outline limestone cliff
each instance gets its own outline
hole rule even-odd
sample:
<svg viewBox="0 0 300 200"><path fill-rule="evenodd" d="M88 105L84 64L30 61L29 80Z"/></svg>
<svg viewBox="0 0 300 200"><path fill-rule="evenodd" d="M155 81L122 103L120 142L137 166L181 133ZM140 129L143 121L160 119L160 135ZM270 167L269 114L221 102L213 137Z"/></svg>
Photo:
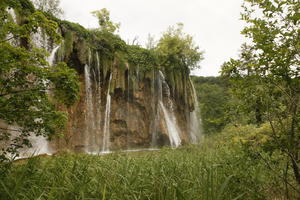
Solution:
<svg viewBox="0 0 300 200"><path fill-rule="evenodd" d="M195 95L189 76L189 69L168 69L161 67L149 50L144 49L138 46L127 45L124 41L114 34L97 30L88 30L77 24L57 19L52 16L47 16L59 24L58 32L62 34L62 42L58 47L40 28L38 33L32 34L33 45L26 40L16 41L14 45L21 45L28 49L35 47L45 49L51 53L48 59L51 67L53 63L65 62L79 73L80 81L80 99L73 106L68 108L56 103L57 109L68 112L68 120L65 132L54 138L49 143L42 137L38 138L34 136L30 139L35 149L43 150L38 153L48 153L50 148L53 153L57 151L66 149L77 152L84 152L97 153L118 150L125 150L147 148L156 148L166 145L174 147L196 141L199 133L197 126ZM15 23L23 23L21 14L11 9L10 14Z"/></svg>
<svg viewBox="0 0 300 200"><path fill-rule="evenodd" d="M189 72L185 70L177 70L167 71L156 67L142 68L138 64L130 62L130 59L123 58L117 54L107 55L105 47L96 47L103 45L103 41L93 41L93 38L84 37L62 24L61 32L64 37L64 42L56 54L56 62L63 61L78 71L80 75L81 85L80 99L75 105L70 108L60 108L68 111L69 121L67 125L67 129L64 137L55 139L50 145L53 150L66 149L82 152L101 152L117 150L144 148L154 148L166 145L170 145L174 147L191 142L195 142L198 133L192 128L198 122L191 117L195 111L193 87L189 77ZM93 45L98 42L98 45Z"/></svg>

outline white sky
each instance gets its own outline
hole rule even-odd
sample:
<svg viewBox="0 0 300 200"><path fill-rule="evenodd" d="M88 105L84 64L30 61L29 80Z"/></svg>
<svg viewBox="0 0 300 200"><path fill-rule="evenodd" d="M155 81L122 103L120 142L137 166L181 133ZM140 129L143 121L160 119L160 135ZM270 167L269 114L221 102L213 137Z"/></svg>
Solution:
<svg viewBox="0 0 300 200"><path fill-rule="evenodd" d="M91 11L98 10L105 8L109 10L112 21L121 23L119 35L126 41L132 42L135 37L138 36L139 44L145 45L149 33L159 39L161 35L170 25L174 25L179 22L184 23L184 31L194 37L196 43L205 53L204 55L205 59L200 63L201 69L192 73L201 76L217 76L222 63L237 56L240 45L247 40L239 33L245 25L240 19L241 5L244 0L61 0L61 6L65 13L65 19L78 23L87 28L94 28L98 26L96 18L91 15Z"/></svg>

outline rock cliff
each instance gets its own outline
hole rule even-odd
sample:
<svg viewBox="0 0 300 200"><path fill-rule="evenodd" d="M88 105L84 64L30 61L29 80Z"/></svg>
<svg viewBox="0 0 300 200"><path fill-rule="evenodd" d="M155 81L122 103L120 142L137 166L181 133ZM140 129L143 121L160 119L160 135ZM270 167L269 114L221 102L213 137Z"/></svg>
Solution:
<svg viewBox="0 0 300 200"><path fill-rule="evenodd" d="M192 127L197 126L198 120L191 117L195 112L194 92L192 84L187 70L164 70L159 68L159 66L141 67L135 63L131 63L129 59L123 59L115 53L113 56L107 56L105 47L100 49L89 43L92 41L93 45L97 42L81 36L62 25L62 34L64 37L64 42L58 50L56 54L55 61L64 61L70 66L77 70L80 75L81 85L80 99L75 105L70 108L59 108L67 111L69 116L66 133L64 137L55 139L50 145L53 150L64 149L69 149L80 152L91 152L96 153L117 150L123 150L145 148L155 148L167 145L174 147L184 144L190 143L195 141L199 133ZM102 41L98 41L100 46Z"/></svg>

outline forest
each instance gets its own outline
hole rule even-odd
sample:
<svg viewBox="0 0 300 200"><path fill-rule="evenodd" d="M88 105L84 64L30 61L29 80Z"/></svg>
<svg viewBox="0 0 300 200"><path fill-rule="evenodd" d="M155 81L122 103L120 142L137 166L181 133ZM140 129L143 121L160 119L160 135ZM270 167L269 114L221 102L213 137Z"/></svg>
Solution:
<svg viewBox="0 0 300 200"><path fill-rule="evenodd" d="M139 199L260 200L296 200L300 198L300 6L299 0L244 0L241 16L245 26L241 33L250 41L242 44L238 52L238 57L225 60L220 69L219 76L200 76L192 75L193 70L201 68L201 62L206 55L195 42L195 38L184 31L185 26L181 23L170 25L157 40L149 36L146 47L134 42L125 42L118 33L121 24L111 21L109 9L103 8L90 13L98 20L98 28L86 28L79 24L61 19L63 12L59 0L1 0L0 5L0 200L59 199Z"/></svg>

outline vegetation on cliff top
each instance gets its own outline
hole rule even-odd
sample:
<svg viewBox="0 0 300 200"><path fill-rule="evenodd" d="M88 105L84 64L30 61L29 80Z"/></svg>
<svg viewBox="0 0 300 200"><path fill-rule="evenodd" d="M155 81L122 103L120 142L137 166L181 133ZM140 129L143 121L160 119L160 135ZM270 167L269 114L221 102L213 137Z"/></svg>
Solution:
<svg viewBox="0 0 300 200"><path fill-rule="evenodd" d="M89 64L92 53L97 52L101 55L101 62L109 62L109 69L103 69L104 74L112 70L113 63L118 62L117 67L126 66L126 62L140 71L149 71L153 69L160 69L164 72L176 69L178 73L182 72L185 76L189 76L189 69L196 67L203 55L194 44L191 36L183 33L183 24L179 24L177 28L171 27L159 41L157 46L151 49L146 49L136 45L127 45L119 36L114 33L119 28L119 24L112 22L106 9L92 12L99 19L99 28L88 30L77 24L61 20L55 17L61 13L57 0L34 1L37 8L28 0L17 1L13 0L6 0L1 2L1 22L4 28L0 30L2 59L1 82L1 98L2 106L0 119L9 126L3 129L1 141L10 142L9 148L3 149L2 159L6 158L8 154L17 156L19 148L30 145L28 138L31 132L37 135L50 136L63 128L63 124L67 119L63 113L55 111L52 97L50 98L46 91L53 90L54 98L67 105L71 105L77 98L79 87L74 69L82 74L84 64ZM50 68L40 66L47 66L46 58L49 54L43 49L37 49L32 38L32 34L42 34L51 38L53 44L63 42L57 54L61 61L66 61L69 65L61 63ZM173 88L181 88L182 96L184 95L183 85L188 85L172 78ZM17 21L13 19L8 9L16 13ZM11 141L12 132L16 132L15 138ZM23 112L28 109L27 115Z"/></svg>

